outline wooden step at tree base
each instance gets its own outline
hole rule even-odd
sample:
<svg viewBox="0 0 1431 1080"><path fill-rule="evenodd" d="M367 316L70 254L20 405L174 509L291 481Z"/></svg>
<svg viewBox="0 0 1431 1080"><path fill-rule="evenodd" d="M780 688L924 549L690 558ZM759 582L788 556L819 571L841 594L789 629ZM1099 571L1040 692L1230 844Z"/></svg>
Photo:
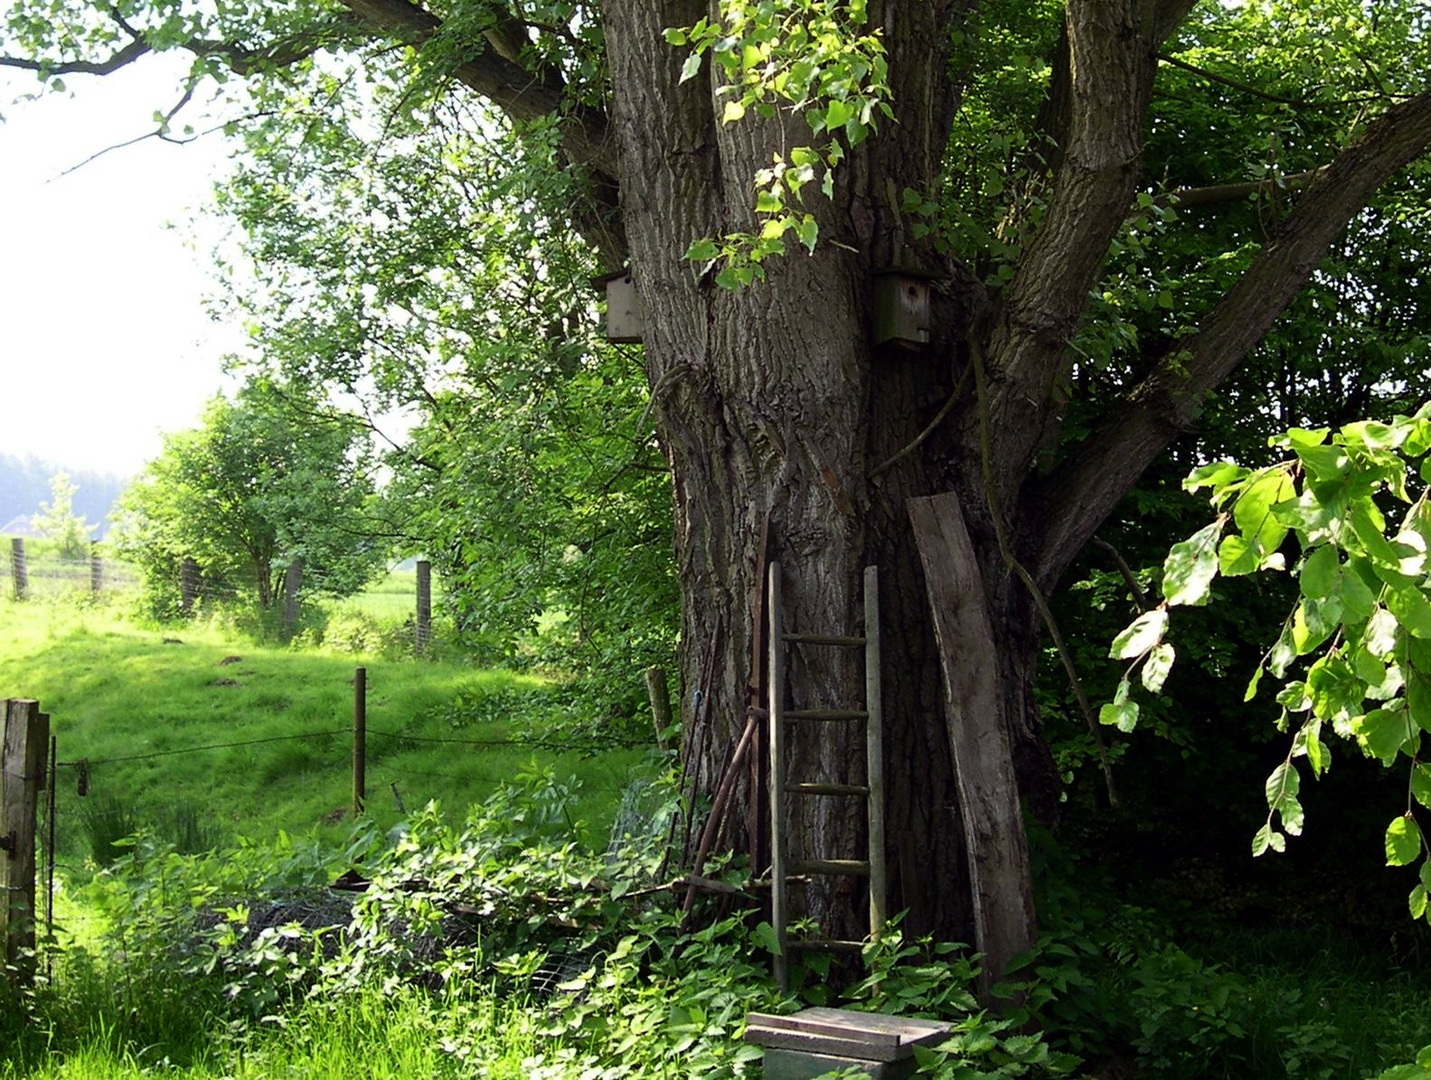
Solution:
<svg viewBox="0 0 1431 1080"><path fill-rule="evenodd" d="M747 1018L745 1041L764 1047L763 1075L769 1080L808 1080L826 1073L854 1067L868 1076L889 1080L917 1075L915 1047L935 1045L947 1039L951 1026L944 1023L825 1008L812 1008L786 1017L751 1012Z"/></svg>

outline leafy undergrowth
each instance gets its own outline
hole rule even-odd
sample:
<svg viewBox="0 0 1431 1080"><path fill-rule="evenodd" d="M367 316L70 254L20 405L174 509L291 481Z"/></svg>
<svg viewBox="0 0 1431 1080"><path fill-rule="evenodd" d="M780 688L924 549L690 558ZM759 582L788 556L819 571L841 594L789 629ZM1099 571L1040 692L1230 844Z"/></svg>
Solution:
<svg viewBox="0 0 1431 1080"><path fill-rule="evenodd" d="M19 1078L173 1076L202 1077L374 1077L673 1078L755 1076L759 1052L739 1039L748 1011L793 1011L803 999L776 989L769 972L770 927L742 910L699 909L693 930L682 931L679 900L660 884L674 799L669 780L650 779L626 830L601 852L576 842L569 824L575 791L539 770L493 795L455 826L430 806L388 836L365 822L342 850L288 841L213 855L183 855L145 835L87 887L86 900L103 913L107 930L91 949L73 946L53 956L54 976L0 1017L0 1076ZM936 956L894 937L868 954L872 974L848 992L860 1007L934 1012L956 1024L951 1044L928 1056L929 1075L971 1077L1064 1075L1068 1064L1039 1039L979 1011L970 992L975 970L966 956ZM341 868L360 867L370 882L349 908L322 886ZM820 968L796 971L806 1002L829 996Z"/></svg>
<svg viewBox="0 0 1431 1080"><path fill-rule="evenodd" d="M1033 1077L1284 1077L1427 1080L1428 989L1425 971L1359 966L1322 942L1297 952L1264 946L1241 965L1196 957L1175 942L1164 914L1069 893L1048 900L1052 930L1020 978L1023 1005L995 1018L975 1003L976 958L961 946L903 939L897 931L865 950L865 975L837 990L819 954L792 969L792 993L779 992L768 973L772 933L749 905L704 901L690 930L682 930L679 898L661 884L669 874L665 841L677 806L671 777L649 774L628 801L624 827L602 851L581 842L570 824L579 791L547 770L533 770L496 792L456 824L431 805L391 832L362 821L340 847L289 839L212 854L183 855L152 835L141 834L115 863L78 891L78 900L102 917L98 936L51 954L54 976L0 1012L0 1078L179 1076L205 1079L295 1077L684 1078L757 1076L757 1052L740 1038L748 1011L786 1012L813 1002L942 1019L953 1025L949 1041L920 1053L921 1075L951 1080ZM343 870L359 870L370 883L360 894L338 894L325 887ZM713 870L740 884L740 866Z"/></svg>

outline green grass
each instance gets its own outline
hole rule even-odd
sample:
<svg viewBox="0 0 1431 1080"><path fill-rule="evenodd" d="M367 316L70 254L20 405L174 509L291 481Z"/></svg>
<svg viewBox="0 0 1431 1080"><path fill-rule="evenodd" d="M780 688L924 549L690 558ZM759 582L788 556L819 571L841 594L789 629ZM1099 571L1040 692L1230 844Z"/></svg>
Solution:
<svg viewBox="0 0 1431 1080"><path fill-rule="evenodd" d="M87 761L89 795L78 796L79 768L69 764L59 774L57 818L61 852L72 868L88 854L85 816L102 818L104 805L118 806L136 822L185 829L218 839L314 830L340 836L351 802L353 679L358 663L367 669L367 809L381 826L399 821L398 799L409 812L434 799L458 813L535 761L582 779L581 817L589 823L587 840L600 843L640 751L613 751L590 757L503 743L525 730L518 721L551 694L543 680L510 672L474 669L459 663L403 661L256 645L197 624L156 630L124 621L103 606L0 601L0 697L35 697L50 716L61 762Z"/></svg>
<svg viewBox="0 0 1431 1080"><path fill-rule="evenodd" d="M414 570L392 570L383 578L368 585L361 593L340 601L331 601L326 605L330 611L352 611L383 620L402 620L416 617L417 576ZM437 575L432 575L433 603L435 608L441 593L441 583Z"/></svg>
<svg viewBox="0 0 1431 1080"><path fill-rule="evenodd" d="M502 1002L474 995L437 997L410 988L312 1002L236 1035L215 1018L195 1014L184 996L147 993L136 1002L154 1019L140 1021L121 993L98 984L98 971L90 971L67 983L68 1000L50 1009L50 1030L30 1032L24 1050L0 1060L0 1080L122 1080L158 1074L192 1080L273 1080L300 1077L306 1080L403 1080L481 1075L496 1080L525 1080L537 1045L538 1014L519 1001Z"/></svg>

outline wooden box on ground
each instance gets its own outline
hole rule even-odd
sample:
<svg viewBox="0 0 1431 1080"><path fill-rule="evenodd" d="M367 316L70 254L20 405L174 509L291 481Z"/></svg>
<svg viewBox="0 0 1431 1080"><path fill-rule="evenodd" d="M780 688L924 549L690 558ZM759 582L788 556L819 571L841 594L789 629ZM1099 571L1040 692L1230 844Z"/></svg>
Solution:
<svg viewBox="0 0 1431 1080"><path fill-rule="evenodd" d="M914 1076L918 1070L913 1048L940 1044L949 1034L949 1025L932 1021L817 1007L787 1016L749 1013L744 1040L764 1048L764 1076L769 1080L807 1080L832 1071L853 1067L884 1080Z"/></svg>

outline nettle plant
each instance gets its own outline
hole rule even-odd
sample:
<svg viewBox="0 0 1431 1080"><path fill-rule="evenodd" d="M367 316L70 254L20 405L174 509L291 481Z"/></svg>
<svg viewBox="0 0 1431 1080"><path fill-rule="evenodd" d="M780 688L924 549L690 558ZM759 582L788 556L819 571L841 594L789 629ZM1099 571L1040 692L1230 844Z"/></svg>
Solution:
<svg viewBox="0 0 1431 1080"><path fill-rule="evenodd" d="M1384 835L1387 864L1401 867L1421 860L1419 881L1408 898L1412 918L1427 918L1431 862L1416 807L1431 808L1431 567L1431 409L1428 403L1415 416L1348 424L1337 431L1292 429L1270 441L1290 456L1256 471L1226 461L1201 466L1184 481L1185 490L1208 489L1217 519L1171 550L1164 564L1161 604L1142 614L1115 639L1110 655L1129 663L1112 702L1102 707L1100 720L1130 732L1137 724L1139 707L1130 695L1135 674L1147 691L1160 692L1176 657L1167 637L1171 607L1206 604L1215 578L1267 571L1292 573L1300 593L1274 645L1261 659L1243 700L1251 701L1266 676L1278 681L1279 728L1292 734L1289 752L1267 780L1268 818L1253 838L1253 855L1285 850L1285 836L1301 834L1300 758L1317 778L1329 767L1328 738L1342 739L1390 767L1405 758L1408 775L1406 811L1391 822Z"/></svg>

